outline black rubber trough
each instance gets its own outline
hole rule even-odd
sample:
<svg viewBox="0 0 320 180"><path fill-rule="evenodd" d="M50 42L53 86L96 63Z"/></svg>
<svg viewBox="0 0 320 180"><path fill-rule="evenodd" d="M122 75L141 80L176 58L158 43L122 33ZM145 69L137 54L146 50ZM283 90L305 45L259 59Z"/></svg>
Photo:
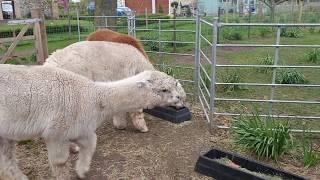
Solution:
<svg viewBox="0 0 320 180"><path fill-rule="evenodd" d="M234 153L227 152L219 149L215 149L215 148L204 154L200 156L197 162L195 167L195 171L199 173L213 178L219 180L264 180L269 179L262 176L257 176L258 173L280 178L284 180L305 180L305 178L296 175L291 173L276 169L270 166L257 161L251 160ZM222 158L226 158L232 162L232 164L227 164L221 163L223 162L217 161ZM244 172L243 168L247 169ZM233 164L237 166L231 166Z"/></svg>
<svg viewBox="0 0 320 180"><path fill-rule="evenodd" d="M191 119L191 113L187 107L179 108L181 109L177 109L174 107L170 107L170 106L168 107L156 107L152 109L144 109L144 112L159 118L169 121L173 123L181 123L185 121L187 121Z"/></svg>

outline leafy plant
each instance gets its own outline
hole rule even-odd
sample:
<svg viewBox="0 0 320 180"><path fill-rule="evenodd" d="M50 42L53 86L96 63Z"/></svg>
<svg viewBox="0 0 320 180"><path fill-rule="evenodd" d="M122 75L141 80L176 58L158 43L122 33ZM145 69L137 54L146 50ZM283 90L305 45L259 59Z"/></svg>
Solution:
<svg viewBox="0 0 320 180"><path fill-rule="evenodd" d="M261 28L257 30L259 31L258 32L260 36L261 37L265 37L269 34L271 33L270 29L266 28Z"/></svg>
<svg viewBox="0 0 320 180"><path fill-rule="evenodd" d="M318 49L314 49L307 54L307 60L312 63L320 64L320 48L316 48Z"/></svg>
<svg viewBox="0 0 320 180"><path fill-rule="evenodd" d="M308 82L308 81L302 73L297 71L296 69L289 68L287 69L282 69L277 73L276 82L280 84L303 84Z"/></svg>
<svg viewBox="0 0 320 180"><path fill-rule="evenodd" d="M242 33L239 31L232 29L224 29L226 30L222 31L222 36L224 39L231 40L242 40L243 36L242 38Z"/></svg>
<svg viewBox="0 0 320 180"><path fill-rule="evenodd" d="M298 28L284 28L281 30L281 34L280 35L284 37L294 38L298 38L303 36L303 35L302 31Z"/></svg>
<svg viewBox="0 0 320 180"><path fill-rule="evenodd" d="M305 126L303 126L303 135L302 140L303 154L304 166L308 168L317 164L320 162L320 154L319 154L313 150L313 144L311 138L307 136L308 132L305 130Z"/></svg>
<svg viewBox="0 0 320 180"><path fill-rule="evenodd" d="M227 71L225 75L224 73L222 76L222 81L225 83L240 83L241 79L241 78L238 72L234 70L230 71ZM241 89L242 88L238 85L234 84L230 85L229 84L227 85L223 85L223 91L233 91Z"/></svg>
<svg viewBox="0 0 320 180"><path fill-rule="evenodd" d="M267 56L263 57L258 59L260 65L274 65L274 60L268 53ZM258 68L257 72L258 70L258 72L267 73L273 69L270 67L261 67L263 68Z"/></svg>
<svg viewBox="0 0 320 180"><path fill-rule="evenodd" d="M285 123L277 122L270 117L263 119L256 113L251 116L246 116L240 115L234 122L233 134L235 139L238 144L244 147L252 150L260 157L264 157L271 158L276 160L285 153L291 148L293 143L288 122Z"/></svg>
<svg viewBox="0 0 320 180"><path fill-rule="evenodd" d="M149 47L152 51L159 51L159 50L164 48L163 43L159 43L158 41L158 37L154 35L148 34L146 34L146 36L141 37L141 39L145 46Z"/></svg>
<svg viewBox="0 0 320 180"><path fill-rule="evenodd" d="M166 74L171 76L174 77L174 72L173 68L168 66L163 63L160 65L159 66L158 70L162 72L166 73Z"/></svg>

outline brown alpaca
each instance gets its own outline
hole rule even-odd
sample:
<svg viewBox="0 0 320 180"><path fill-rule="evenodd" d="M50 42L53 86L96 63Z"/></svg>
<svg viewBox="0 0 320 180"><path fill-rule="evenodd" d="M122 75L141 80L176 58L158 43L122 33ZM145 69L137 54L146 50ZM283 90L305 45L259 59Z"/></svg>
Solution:
<svg viewBox="0 0 320 180"><path fill-rule="evenodd" d="M145 51L144 50L143 46L136 38L123 34L107 29L101 29L92 33L87 37L87 41L105 41L123 43L128 44L133 46L139 50L147 59L149 59Z"/></svg>

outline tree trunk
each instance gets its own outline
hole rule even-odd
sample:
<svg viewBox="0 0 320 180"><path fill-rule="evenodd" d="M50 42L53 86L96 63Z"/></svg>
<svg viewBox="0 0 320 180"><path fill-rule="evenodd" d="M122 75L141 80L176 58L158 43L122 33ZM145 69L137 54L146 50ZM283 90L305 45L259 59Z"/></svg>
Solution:
<svg viewBox="0 0 320 180"><path fill-rule="evenodd" d="M0 20L3 20L2 7L0 4ZM0 0L0 2L1 2L1 1Z"/></svg>
<svg viewBox="0 0 320 180"><path fill-rule="evenodd" d="M303 10L303 3L304 1L303 0L299 0L299 16L298 21L300 24L302 20Z"/></svg>
<svg viewBox="0 0 320 180"><path fill-rule="evenodd" d="M244 9L243 5L244 7L243 0L239 0L239 17L242 17L243 15L243 7Z"/></svg>
<svg viewBox="0 0 320 180"><path fill-rule="evenodd" d="M259 1L258 8L258 15L257 15L259 20L261 20L263 15L263 5L261 1Z"/></svg>
<svg viewBox="0 0 320 180"><path fill-rule="evenodd" d="M275 6L273 5L271 5L270 9L270 13L271 23L274 23L275 19Z"/></svg>
<svg viewBox="0 0 320 180"><path fill-rule="evenodd" d="M226 23L228 23L229 7L229 0L226 0Z"/></svg>
<svg viewBox="0 0 320 180"><path fill-rule="evenodd" d="M53 0L52 3L51 8L52 6L52 12L51 10L52 14L52 18L55 19L59 19L59 9L57 0Z"/></svg>
<svg viewBox="0 0 320 180"><path fill-rule="evenodd" d="M116 16L117 0L95 0L95 16ZM116 19L114 18L97 18L99 17L95 18L95 26L115 26L116 24ZM109 28L112 29L114 28Z"/></svg>
<svg viewBox="0 0 320 180"><path fill-rule="evenodd" d="M233 14L233 18L235 18L235 13L236 9L235 4L235 0L232 0L232 4Z"/></svg>

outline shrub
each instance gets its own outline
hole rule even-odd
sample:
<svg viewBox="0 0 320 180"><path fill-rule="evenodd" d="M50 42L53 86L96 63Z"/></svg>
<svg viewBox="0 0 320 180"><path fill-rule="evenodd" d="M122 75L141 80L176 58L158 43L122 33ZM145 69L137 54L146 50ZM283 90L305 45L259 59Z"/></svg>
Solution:
<svg viewBox="0 0 320 180"><path fill-rule="evenodd" d="M305 124L303 127L302 145L303 150L303 154L304 166L308 168L309 167L313 166L319 163L320 161L320 154L319 154L313 150L313 144L310 136L307 135L309 134L305 129Z"/></svg>
<svg viewBox="0 0 320 180"><path fill-rule="evenodd" d="M274 60L268 53L266 57L259 58L258 60L260 65L274 65ZM261 67L263 68L258 68L257 72L258 70L258 72L267 73L271 70L273 69L270 67Z"/></svg>
<svg viewBox="0 0 320 180"><path fill-rule="evenodd" d="M162 72L166 73L166 74L171 76L174 77L174 72L173 68L168 66L163 63L160 65L159 66L158 70Z"/></svg>
<svg viewBox="0 0 320 180"><path fill-rule="evenodd" d="M231 40L242 40L243 36L241 32L233 29L224 29L226 30L222 31L222 36L224 39Z"/></svg>
<svg viewBox="0 0 320 180"><path fill-rule="evenodd" d="M276 82L280 84L303 84L308 82L304 75L300 72L299 72L294 69L290 68L291 69L282 69L277 73Z"/></svg>
<svg viewBox="0 0 320 180"><path fill-rule="evenodd" d="M241 79L241 78L238 72L234 70L230 71L227 71L225 75L224 73L222 76L222 81L225 83L240 83ZM223 85L223 91L233 91L241 89L239 85Z"/></svg>
<svg viewBox="0 0 320 180"><path fill-rule="evenodd" d="M156 35L146 34L146 36L142 36L141 39L144 45L144 46L148 47L153 51L159 51L159 50L164 48L163 43L162 44L161 42L159 47L158 37ZM149 40L144 42L143 41L143 40Z"/></svg>
<svg viewBox="0 0 320 180"><path fill-rule="evenodd" d="M239 116L234 122L233 134L235 139L238 144L244 147L252 150L260 157L264 157L271 158L276 160L283 154L289 150L292 146L293 140L292 142L292 137L290 133L290 128L288 122L284 123L277 122L270 117L263 119L257 114L253 114L253 116Z"/></svg>
<svg viewBox="0 0 320 180"><path fill-rule="evenodd" d="M284 37L294 38L298 38L303 36L303 35L302 31L298 28L284 28L281 30L281 34L280 35Z"/></svg>
<svg viewBox="0 0 320 180"><path fill-rule="evenodd" d="M320 64L320 48L316 48L318 49L314 49L307 54L307 60L312 63Z"/></svg>
<svg viewBox="0 0 320 180"><path fill-rule="evenodd" d="M270 29L266 28L261 28L259 29L258 30L259 36L261 37L265 37L269 34L271 33Z"/></svg>

